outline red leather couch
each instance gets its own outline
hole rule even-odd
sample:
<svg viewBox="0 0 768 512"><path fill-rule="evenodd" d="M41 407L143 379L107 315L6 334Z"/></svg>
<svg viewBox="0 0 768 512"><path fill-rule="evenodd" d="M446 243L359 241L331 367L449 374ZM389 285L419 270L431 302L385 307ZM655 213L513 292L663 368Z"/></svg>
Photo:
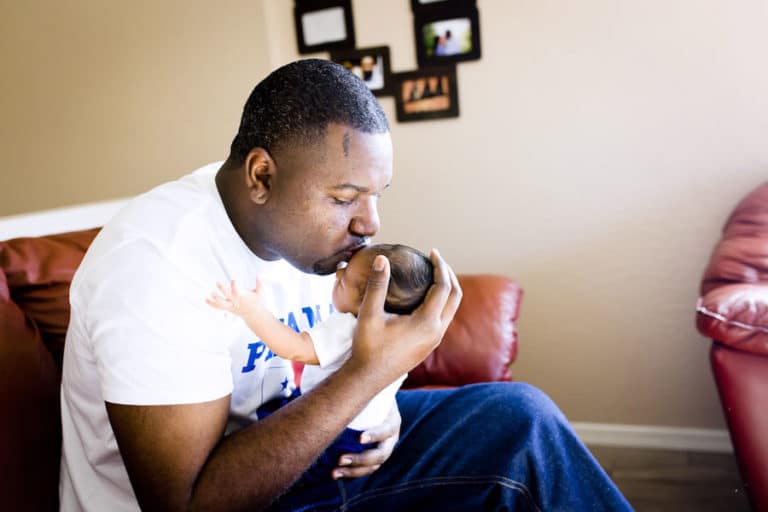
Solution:
<svg viewBox="0 0 768 512"><path fill-rule="evenodd" d="M710 356L713 371L736 455L747 493L754 511L768 511L768 183L765 183L744 198L736 207L726 222L720 240L715 247L701 284L701 296L697 305L697 327L702 334L713 339Z"/></svg>
<svg viewBox="0 0 768 512"><path fill-rule="evenodd" d="M35 238L21 238L0 242L0 426L0 509L12 511L57 511L60 446L59 392L60 368L69 313L68 289L71 279L97 229ZM477 382L511 380L510 365L516 357L517 345L516 322L523 290L514 282L506 277L490 275L460 275L459 279L464 292L463 301L439 348L421 365L412 371L404 387L431 386L455 386Z"/></svg>

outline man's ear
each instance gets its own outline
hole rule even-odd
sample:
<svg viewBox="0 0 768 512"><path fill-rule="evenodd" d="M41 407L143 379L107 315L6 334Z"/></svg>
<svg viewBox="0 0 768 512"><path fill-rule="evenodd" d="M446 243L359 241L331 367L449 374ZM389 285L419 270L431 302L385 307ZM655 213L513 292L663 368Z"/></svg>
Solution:
<svg viewBox="0 0 768 512"><path fill-rule="evenodd" d="M248 154L245 159L246 185L249 191L249 197L251 201L257 204L263 204L267 202L273 186L276 170L276 165L270 154L264 149L260 147L254 147Z"/></svg>

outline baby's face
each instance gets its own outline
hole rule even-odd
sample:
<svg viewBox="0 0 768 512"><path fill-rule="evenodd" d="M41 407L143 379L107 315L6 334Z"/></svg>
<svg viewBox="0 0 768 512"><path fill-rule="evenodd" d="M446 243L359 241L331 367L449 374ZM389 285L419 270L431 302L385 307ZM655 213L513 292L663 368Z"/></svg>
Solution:
<svg viewBox="0 0 768 512"><path fill-rule="evenodd" d="M369 248L364 248L353 255L347 266L336 271L336 282L334 287L332 296L334 307L337 311L344 313L351 313L357 316L372 265L375 256Z"/></svg>

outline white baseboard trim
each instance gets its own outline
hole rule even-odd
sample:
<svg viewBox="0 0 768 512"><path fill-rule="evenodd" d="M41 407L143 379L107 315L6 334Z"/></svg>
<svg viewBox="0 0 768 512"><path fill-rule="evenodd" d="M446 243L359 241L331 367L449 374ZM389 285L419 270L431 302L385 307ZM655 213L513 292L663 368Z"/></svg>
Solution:
<svg viewBox="0 0 768 512"><path fill-rule="evenodd" d="M588 445L605 446L614 446L709 452L732 453L733 449L728 431L721 429L707 429L655 426L575 422L571 424L584 443Z"/></svg>
<svg viewBox="0 0 768 512"><path fill-rule="evenodd" d="M97 202L30 213L4 217L0 217L0 240L4 240L19 237L25 237L40 236L103 226L123 205L127 203L128 199L119 199L107 201Z"/></svg>

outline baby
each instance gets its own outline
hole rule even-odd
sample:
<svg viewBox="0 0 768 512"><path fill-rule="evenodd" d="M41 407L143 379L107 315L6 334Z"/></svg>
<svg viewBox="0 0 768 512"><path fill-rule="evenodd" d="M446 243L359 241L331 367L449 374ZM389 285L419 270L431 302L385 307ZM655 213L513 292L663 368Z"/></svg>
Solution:
<svg viewBox="0 0 768 512"><path fill-rule="evenodd" d="M433 266L429 259L420 251L404 245L378 244L362 249L354 254L345 268L337 269L332 301L336 311L324 321L308 331L298 332L280 322L262 303L260 282L251 291L239 291L233 282L227 287L217 282L221 295L214 293L207 301L211 306L239 315L254 333L276 354L284 359L302 362L306 365L301 378L300 390L288 399L278 399L259 408L258 415L264 417L303 392L307 392L341 367L350 356L357 318L374 258L378 255L385 255L390 263L391 272L385 305L385 312L408 315L422 303L433 280ZM310 469L304 478L319 481L331 479L330 471L337 465L340 456L345 453L356 453L373 446L359 443L359 435L367 429L383 424L394 404L396 393L406 376L405 374L374 397Z"/></svg>

